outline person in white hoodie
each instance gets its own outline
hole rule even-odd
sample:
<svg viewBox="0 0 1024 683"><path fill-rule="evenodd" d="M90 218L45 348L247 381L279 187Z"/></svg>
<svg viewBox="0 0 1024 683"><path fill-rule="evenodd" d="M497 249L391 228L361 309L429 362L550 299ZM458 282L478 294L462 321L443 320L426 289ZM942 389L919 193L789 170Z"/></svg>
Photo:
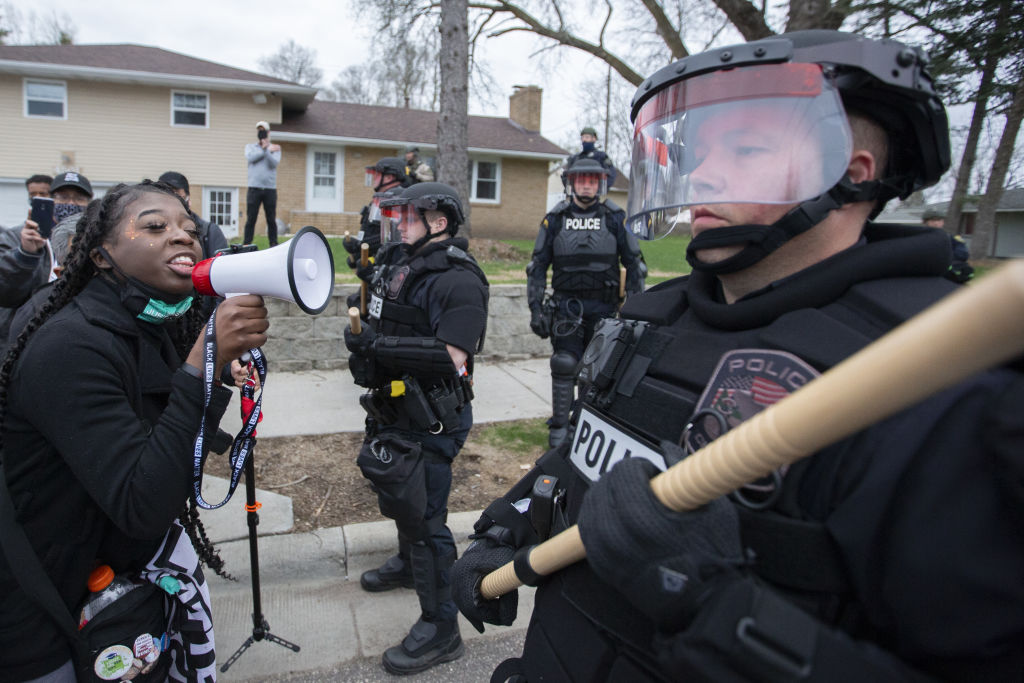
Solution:
<svg viewBox="0 0 1024 683"><path fill-rule="evenodd" d="M267 233L270 246L275 246L277 242L276 209L277 199L276 179L277 167L281 159L281 147L271 142L269 137L270 125L267 121L260 121L256 124L258 141L245 145L245 155L248 165L248 185L246 205L246 222L244 228L244 244L252 244L255 226L260 204L262 203L267 224Z"/></svg>

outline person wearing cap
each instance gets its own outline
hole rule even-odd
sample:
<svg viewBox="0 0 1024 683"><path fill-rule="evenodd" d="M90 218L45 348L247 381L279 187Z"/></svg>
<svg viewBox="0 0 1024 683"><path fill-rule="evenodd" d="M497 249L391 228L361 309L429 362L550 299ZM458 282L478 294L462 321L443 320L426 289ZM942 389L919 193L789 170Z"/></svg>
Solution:
<svg viewBox="0 0 1024 683"><path fill-rule="evenodd" d="M433 169L426 163L420 159L418 146L412 145L405 146L404 155L406 168L405 173L408 179L407 184L418 182L432 182L436 179Z"/></svg>
<svg viewBox="0 0 1024 683"><path fill-rule="evenodd" d="M600 320L615 315L624 294L631 296L643 292L646 267L636 239L624 226L625 212L612 201L601 199L607 191L607 170L595 159L582 158L576 160L563 176L567 198L555 206L542 220L530 262L527 266L527 298L531 316L531 329L542 338L550 337L553 351L550 361L552 390L552 416L549 420L549 446L554 448L565 439L575 386L575 369ZM545 300L548 268L552 270L551 283L553 294ZM620 263L625 269L624 291L620 291Z"/></svg>
<svg viewBox="0 0 1024 683"><path fill-rule="evenodd" d="M634 129L627 228L646 240L688 228L690 275L666 281L627 301L618 318L605 320L579 367L581 401L567 445L542 456L537 467L479 520L472 544L454 568L453 591L461 610L474 623L509 624L517 613L514 593L487 600L479 593L482 576L516 557L517 575L538 586L522 656L504 664L492 680L762 681L1024 681L1024 423L1022 358L972 378L689 512L670 510L652 491L651 478L828 370L958 287L944 278L950 259L947 237L928 227L873 223L887 201L938 183L950 164L948 121L921 50L897 41L817 29L787 33L689 56L649 76L631 104ZM575 522L587 559L549 576L529 576L516 549L535 545L546 520L554 533ZM552 516L520 515L525 503L541 474L558 477ZM725 448L693 465L694 480L716 482L733 459ZM775 443L753 443L781 460L791 441L783 432ZM794 441L818 425L792 424ZM846 416L833 412L823 418L842 425Z"/></svg>
<svg viewBox="0 0 1024 683"><path fill-rule="evenodd" d="M202 218L191 209L189 181L185 175L175 171L168 171L159 176L158 180L172 187L177 195L185 202L194 221L199 229L200 239L204 259L213 257L219 250L228 247L227 240L220 226Z"/></svg>
<svg viewBox="0 0 1024 683"><path fill-rule="evenodd" d="M270 141L270 124L264 120L256 123L257 142L245 144L245 156L248 167L248 185L246 201L246 221L243 233L243 244L251 244L254 236L255 223L258 216L259 208L262 203L267 226L268 244L274 247L277 243L276 208L277 204L276 176L282 153L280 146Z"/></svg>
<svg viewBox="0 0 1024 683"><path fill-rule="evenodd" d="M476 261L467 252L468 240L456 234L465 217L456 190L439 182L418 183L381 200L382 221L394 227L383 234L400 238L400 246L374 278L368 318L358 335L347 327L344 341L351 354L348 365L357 384L370 389L359 401L368 414L365 440L356 463L377 492L382 514L396 521L399 551L378 568L362 573L360 587L372 593L403 587L415 588L421 614L403 641L383 652L382 666L392 674L413 674L463 655L457 609L451 597L450 569L457 553L454 538L446 523L453 461L468 436L472 421L474 355L482 350L487 323L488 281Z"/></svg>
<svg viewBox="0 0 1024 683"><path fill-rule="evenodd" d="M964 283L974 278L974 269L969 263L970 254L968 245L961 235L948 232L952 256L952 260L946 276L953 282ZM945 213L934 207L926 207L922 213L922 223L928 227L944 230L945 218Z"/></svg>
<svg viewBox="0 0 1024 683"><path fill-rule="evenodd" d="M597 149L596 145L598 138L596 129L588 125L581 130L581 151L568 157L563 165L563 170L568 170L577 160L585 158L595 160L605 168L608 174L607 187L612 188L617 177L617 171L611 160L603 150Z"/></svg>
<svg viewBox="0 0 1024 683"><path fill-rule="evenodd" d="M0 234L0 344L6 342L12 318L16 310L26 302L36 288L56 279L59 263L48 240L38 233L38 224L28 218L22 226L3 230ZM93 196L93 190L89 179L77 172L69 171L56 176L50 186L50 194L54 201L54 218L57 225L67 222L75 224Z"/></svg>

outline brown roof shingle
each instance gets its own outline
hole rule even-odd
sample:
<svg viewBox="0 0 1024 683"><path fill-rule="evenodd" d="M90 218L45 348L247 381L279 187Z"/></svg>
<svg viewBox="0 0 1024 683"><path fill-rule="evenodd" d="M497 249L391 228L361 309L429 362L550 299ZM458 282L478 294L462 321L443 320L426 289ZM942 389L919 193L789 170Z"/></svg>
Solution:
<svg viewBox="0 0 1024 683"><path fill-rule="evenodd" d="M430 111L314 100L304 112L286 113L283 122L275 128L277 132L287 132L436 145L439 113ZM478 116L469 116L468 143L471 148L478 148L543 154L566 155L566 151L548 140L535 131L528 131L506 118Z"/></svg>
<svg viewBox="0 0 1024 683"><path fill-rule="evenodd" d="M96 44L92 45L20 45L0 46L0 60L4 60L155 73L175 75L297 85L288 81L192 57L160 48L133 44Z"/></svg>

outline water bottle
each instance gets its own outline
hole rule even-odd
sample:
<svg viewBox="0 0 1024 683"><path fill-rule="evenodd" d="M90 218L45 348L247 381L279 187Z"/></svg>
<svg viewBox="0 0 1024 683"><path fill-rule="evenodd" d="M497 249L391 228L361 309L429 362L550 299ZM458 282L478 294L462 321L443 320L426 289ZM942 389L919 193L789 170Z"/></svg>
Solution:
<svg viewBox="0 0 1024 683"><path fill-rule="evenodd" d="M100 565L90 573L87 585L91 592L81 608L79 619L78 628L81 629L100 611L128 592L143 585L132 580L125 576L116 576L109 565Z"/></svg>

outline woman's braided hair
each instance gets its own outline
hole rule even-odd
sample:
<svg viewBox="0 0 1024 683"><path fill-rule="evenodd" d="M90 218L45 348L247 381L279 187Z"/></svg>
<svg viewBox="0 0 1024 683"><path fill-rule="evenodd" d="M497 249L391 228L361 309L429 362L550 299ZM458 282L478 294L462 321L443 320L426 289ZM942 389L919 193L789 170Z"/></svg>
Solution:
<svg viewBox="0 0 1024 683"><path fill-rule="evenodd" d="M147 192L168 194L183 202L169 185L145 180L137 185L120 184L114 187L102 198L91 201L78 223L72 245L66 257L61 275L54 283L50 295L33 318L28 322L9 349L0 366L0 426L4 423L8 405L8 393L13 369L32 335L50 318L77 296L100 271L92 261L91 254L106 241L123 217L127 206ZM183 510L180 518L202 562L222 576L224 563L207 537L194 502ZM182 318L168 326L167 330L182 362L186 358L204 324L200 306L194 305ZM0 450L3 446L3 430L0 428Z"/></svg>

